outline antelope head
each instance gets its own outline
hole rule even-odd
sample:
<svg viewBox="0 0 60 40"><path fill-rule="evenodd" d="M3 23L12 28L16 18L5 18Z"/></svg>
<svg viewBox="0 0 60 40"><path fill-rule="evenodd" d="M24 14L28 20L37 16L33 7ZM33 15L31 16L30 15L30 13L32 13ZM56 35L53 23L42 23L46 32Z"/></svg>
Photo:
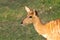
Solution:
<svg viewBox="0 0 60 40"><path fill-rule="evenodd" d="M31 9L26 6L25 5L25 9L27 13L27 14L26 18L20 23L24 25L33 23L33 19L34 19L36 15L37 17L37 11L35 9Z"/></svg>

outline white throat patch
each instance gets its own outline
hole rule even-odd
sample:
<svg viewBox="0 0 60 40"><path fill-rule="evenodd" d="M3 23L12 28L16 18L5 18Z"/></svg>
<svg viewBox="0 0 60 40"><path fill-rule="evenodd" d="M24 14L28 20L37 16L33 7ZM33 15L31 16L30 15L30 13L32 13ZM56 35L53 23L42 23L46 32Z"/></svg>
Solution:
<svg viewBox="0 0 60 40"><path fill-rule="evenodd" d="M47 38L47 35L46 34L42 34L43 37Z"/></svg>

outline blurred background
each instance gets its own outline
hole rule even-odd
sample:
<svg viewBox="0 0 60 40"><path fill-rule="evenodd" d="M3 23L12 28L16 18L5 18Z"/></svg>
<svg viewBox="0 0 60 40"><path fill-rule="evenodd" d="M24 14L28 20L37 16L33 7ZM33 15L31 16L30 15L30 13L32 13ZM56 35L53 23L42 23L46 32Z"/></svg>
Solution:
<svg viewBox="0 0 60 40"><path fill-rule="evenodd" d="M0 0L0 40L46 40L43 36L39 35L35 30L32 24L30 25L23 26L19 23L24 19L25 16L26 18L26 14L27 14L24 8L24 6L28 6L29 8L36 9L38 12L40 19L41 17L42 23L50 22L48 21L54 20L58 18L60 18L60 0Z"/></svg>

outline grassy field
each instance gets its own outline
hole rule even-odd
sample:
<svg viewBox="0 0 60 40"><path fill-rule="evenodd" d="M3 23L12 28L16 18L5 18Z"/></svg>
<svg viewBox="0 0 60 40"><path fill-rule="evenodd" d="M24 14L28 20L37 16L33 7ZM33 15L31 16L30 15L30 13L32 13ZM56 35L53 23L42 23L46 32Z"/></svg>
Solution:
<svg viewBox="0 0 60 40"><path fill-rule="evenodd" d="M43 23L45 23L51 20L53 20L59 18L60 18L60 0L0 0L0 40L45 40L45 38L44 38L40 35L38 35L38 34L35 30L33 26L33 25L22 26L20 23L22 20L26 15L27 14L24 8L24 6L28 6L29 7L37 10L39 14L39 16L41 19ZM51 8L50 9L50 7L51 7ZM41 12L42 12L42 13L41 14Z"/></svg>

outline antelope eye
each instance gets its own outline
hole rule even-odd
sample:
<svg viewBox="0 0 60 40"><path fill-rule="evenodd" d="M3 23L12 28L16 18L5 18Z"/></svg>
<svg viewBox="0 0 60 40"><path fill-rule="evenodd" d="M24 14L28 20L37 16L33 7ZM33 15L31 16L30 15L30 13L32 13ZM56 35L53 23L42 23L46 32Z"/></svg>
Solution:
<svg viewBox="0 0 60 40"><path fill-rule="evenodd" d="M32 16L29 16L29 18L32 18Z"/></svg>

